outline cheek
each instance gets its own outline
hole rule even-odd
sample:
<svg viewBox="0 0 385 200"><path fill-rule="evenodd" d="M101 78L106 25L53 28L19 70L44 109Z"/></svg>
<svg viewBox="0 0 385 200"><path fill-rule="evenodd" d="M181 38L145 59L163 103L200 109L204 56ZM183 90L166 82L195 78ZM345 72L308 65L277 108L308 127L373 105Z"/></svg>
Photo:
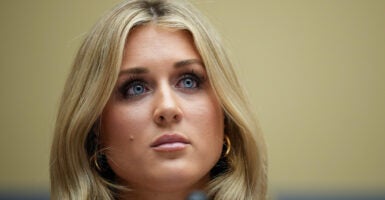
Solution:
<svg viewBox="0 0 385 200"><path fill-rule="evenodd" d="M223 133L224 127L224 115L222 109L217 101L212 97L209 96L196 101L186 108L185 115L186 120L191 121L193 126L209 130L207 134L214 134Z"/></svg>
<svg viewBox="0 0 385 200"><path fill-rule="evenodd" d="M107 106L102 116L102 127L101 140L102 146L108 149L110 155L114 157L116 152L117 158L114 159L119 159L118 155L120 151L121 152L130 152L130 154L135 154L137 150L134 145L145 145L146 134L143 134L143 131L148 123L148 115L145 110L140 109L144 107L138 106L133 109L126 106L114 105L112 106Z"/></svg>
<svg viewBox="0 0 385 200"><path fill-rule="evenodd" d="M217 101L213 101L212 98L208 98L201 101L196 101L192 106L191 105L185 113L185 118L189 123L192 137L194 137L196 145L199 145L203 153L209 154L214 157L219 157L222 150L223 141L224 133L224 115L222 109ZM207 154L202 156L208 156Z"/></svg>
<svg viewBox="0 0 385 200"><path fill-rule="evenodd" d="M135 175L130 173L138 170L135 166L142 166L146 163L142 163L142 157L148 157L147 153L143 147L149 146L148 142L150 137L146 128L148 128L149 120L147 106L131 106L116 104L110 106L106 106L102 116L102 124L101 143L102 147L106 148L106 153L109 165L116 174L121 177L130 177ZM132 165L132 163L137 163L137 165Z"/></svg>
<svg viewBox="0 0 385 200"><path fill-rule="evenodd" d="M150 116L149 111L150 113L148 102L132 103L122 102L115 100L113 100L107 104L103 112L102 117L102 124L106 132L120 132L124 131L124 132L132 134L136 132L131 130L139 129L144 126L150 120Z"/></svg>

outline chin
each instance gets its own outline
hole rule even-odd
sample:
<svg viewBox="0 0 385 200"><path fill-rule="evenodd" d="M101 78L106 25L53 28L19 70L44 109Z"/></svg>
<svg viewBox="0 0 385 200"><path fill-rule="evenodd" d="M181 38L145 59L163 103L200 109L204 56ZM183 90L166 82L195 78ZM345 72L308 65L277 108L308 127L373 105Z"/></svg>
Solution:
<svg viewBox="0 0 385 200"><path fill-rule="evenodd" d="M164 191L169 192L174 191L195 190L200 190L204 188L209 181L209 175L207 174L202 176L198 175L179 175L181 174L175 175L167 177L157 181L160 181L156 183L152 182L151 186L156 186L158 191Z"/></svg>
<svg viewBox="0 0 385 200"><path fill-rule="evenodd" d="M164 191L168 192L181 190L194 190L203 189L206 185L210 179L209 172L203 171L201 167L191 168L191 164L188 168L187 166L182 167L177 165L172 167L170 166L166 169L162 167L157 168L157 173L149 176L147 183L143 183L150 187L157 187L155 188L151 188L160 191Z"/></svg>

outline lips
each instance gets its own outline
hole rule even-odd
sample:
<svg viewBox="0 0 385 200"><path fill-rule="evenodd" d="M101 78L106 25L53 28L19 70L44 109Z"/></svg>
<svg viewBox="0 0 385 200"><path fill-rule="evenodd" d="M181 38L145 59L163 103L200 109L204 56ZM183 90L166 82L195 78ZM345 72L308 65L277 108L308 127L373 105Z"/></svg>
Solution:
<svg viewBox="0 0 385 200"><path fill-rule="evenodd" d="M152 148L157 151L165 152L178 151L183 150L190 143L188 139L180 135L176 134L164 134L157 138L150 146Z"/></svg>

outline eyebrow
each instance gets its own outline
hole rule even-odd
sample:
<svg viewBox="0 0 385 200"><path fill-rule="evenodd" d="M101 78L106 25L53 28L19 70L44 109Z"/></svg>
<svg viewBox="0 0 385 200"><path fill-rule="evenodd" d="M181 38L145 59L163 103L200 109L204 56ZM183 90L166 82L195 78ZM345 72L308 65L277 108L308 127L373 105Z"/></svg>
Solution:
<svg viewBox="0 0 385 200"><path fill-rule="evenodd" d="M197 59L186 59L188 60L183 60L175 63L174 66L176 68L184 67L190 65L194 64L198 64L202 66L203 66L203 64L201 60Z"/></svg>
<svg viewBox="0 0 385 200"><path fill-rule="evenodd" d="M148 73L149 71L148 69L144 67L138 66L139 67L135 67L123 70L120 71L119 76L120 76L124 74L141 74Z"/></svg>
<svg viewBox="0 0 385 200"><path fill-rule="evenodd" d="M123 70L120 71L119 76L123 75L124 74L142 74L149 73L149 71L146 67L140 66L136 66L138 67L135 67ZM174 68L179 68L194 64L198 64L202 66L203 66L203 62L201 60L197 59L188 59L186 60L179 61L175 63L174 64Z"/></svg>

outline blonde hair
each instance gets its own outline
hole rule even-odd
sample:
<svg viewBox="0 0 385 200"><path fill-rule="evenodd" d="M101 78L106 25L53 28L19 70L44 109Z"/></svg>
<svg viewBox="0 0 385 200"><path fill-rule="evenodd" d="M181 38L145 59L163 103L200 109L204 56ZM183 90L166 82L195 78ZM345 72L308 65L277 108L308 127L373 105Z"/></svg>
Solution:
<svg viewBox="0 0 385 200"><path fill-rule="evenodd" d="M163 0L130 0L118 5L96 24L86 37L77 54L65 86L57 118L54 137L52 145L50 163L51 191L51 199L77 199L81 200L90 199L115 199L120 189L125 189L112 181L103 177L92 165L91 159L92 153L88 145L93 142L90 136L115 86L119 72L126 40L130 32L134 27L150 23L175 29L187 30L191 33L196 47L202 58L211 84L221 104L226 116L226 132L231 142L231 151L227 158L228 170L213 177L207 188L207 192L211 199L236 200L265 200L267 185L267 162L266 149L263 137L249 106L241 86L235 74L233 67L217 34L196 9L188 3L180 0L171 1Z"/></svg>

